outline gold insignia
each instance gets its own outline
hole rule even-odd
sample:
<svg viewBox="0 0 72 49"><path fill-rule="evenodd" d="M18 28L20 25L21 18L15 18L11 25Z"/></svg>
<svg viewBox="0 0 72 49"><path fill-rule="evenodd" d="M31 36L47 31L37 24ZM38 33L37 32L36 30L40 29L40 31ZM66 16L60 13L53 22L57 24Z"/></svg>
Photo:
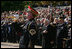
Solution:
<svg viewBox="0 0 72 49"><path fill-rule="evenodd" d="M35 29L30 29L29 33L33 36L35 33L36 35L36 33Z"/></svg>

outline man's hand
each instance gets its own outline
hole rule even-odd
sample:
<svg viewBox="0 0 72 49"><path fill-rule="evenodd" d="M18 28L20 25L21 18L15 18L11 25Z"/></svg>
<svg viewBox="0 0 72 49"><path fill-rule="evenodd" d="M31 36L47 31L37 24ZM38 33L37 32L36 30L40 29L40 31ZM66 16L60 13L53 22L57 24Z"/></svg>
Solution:
<svg viewBox="0 0 72 49"><path fill-rule="evenodd" d="M42 27L39 27L39 29L42 29Z"/></svg>
<svg viewBox="0 0 72 49"><path fill-rule="evenodd" d="M47 33L49 31L44 30L43 33Z"/></svg>
<svg viewBox="0 0 72 49"><path fill-rule="evenodd" d="M49 42L52 44L55 42L53 41Z"/></svg>
<svg viewBox="0 0 72 49"><path fill-rule="evenodd" d="M65 38L62 39L65 40L69 40L71 39Z"/></svg>

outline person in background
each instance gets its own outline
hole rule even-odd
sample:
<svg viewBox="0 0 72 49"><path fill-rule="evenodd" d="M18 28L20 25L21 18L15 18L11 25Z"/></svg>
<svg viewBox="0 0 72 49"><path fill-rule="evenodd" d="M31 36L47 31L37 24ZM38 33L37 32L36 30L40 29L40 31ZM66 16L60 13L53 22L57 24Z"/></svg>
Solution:
<svg viewBox="0 0 72 49"><path fill-rule="evenodd" d="M42 48L47 48L47 46L48 46L46 42L47 40L46 41L47 37L47 33L46 29L47 31L47 27L49 24L49 20L48 19L44 19L43 23L45 24L42 26L42 32L41 30L42 36Z"/></svg>
<svg viewBox="0 0 72 49"><path fill-rule="evenodd" d="M8 32L7 30L8 33L7 34L8 42L12 43L12 38L13 40L12 36L13 34L12 33L12 29L11 22L8 22L8 27L7 28Z"/></svg>
<svg viewBox="0 0 72 49"><path fill-rule="evenodd" d="M71 48L71 18L69 18L68 21L68 26L67 24L68 32L68 36L66 42L67 40L67 48Z"/></svg>
<svg viewBox="0 0 72 49"><path fill-rule="evenodd" d="M59 25L58 23L59 32L57 38L57 48L65 48L65 40L63 39L66 39L68 35L68 31L67 26L64 21L64 18L63 17L59 17Z"/></svg>
<svg viewBox="0 0 72 49"><path fill-rule="evenodd" d="M28 21L24 27L23 31L23 35L21 36L19 44L19 48L34 48L34 46L36 42L38 35L37 29L37 25L35 19L34 19L38 14L38 12L30 7L31 6L28 6L27 17Z"/></svg>
<svg viewBox="0 0 72 49"><path fill-rule="evenodd" d="M37 45L42 45L42 35L41 34L42 30L42 26L40 22L40 19L37 19L36 21L38 29L38 36Z"/></svg>

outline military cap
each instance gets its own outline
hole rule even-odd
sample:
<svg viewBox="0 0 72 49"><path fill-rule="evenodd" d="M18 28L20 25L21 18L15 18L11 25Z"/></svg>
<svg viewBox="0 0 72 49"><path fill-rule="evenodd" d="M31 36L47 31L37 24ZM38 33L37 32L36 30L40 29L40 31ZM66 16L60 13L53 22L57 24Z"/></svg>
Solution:
<svg viewBox="0 0 72 49"><path fill-rule="evenodd" d="M33 18L34 17L38 16L38 12L34 9L32 7L28 6L28 10L26 11L31 11L31 13L33 14Z"/></svg>

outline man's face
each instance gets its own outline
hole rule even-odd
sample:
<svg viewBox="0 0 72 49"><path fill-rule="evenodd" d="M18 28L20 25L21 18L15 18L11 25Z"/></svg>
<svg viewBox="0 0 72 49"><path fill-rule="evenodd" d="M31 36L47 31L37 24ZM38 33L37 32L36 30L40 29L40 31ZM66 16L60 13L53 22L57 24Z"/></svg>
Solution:
<svg viewBox="0 0 72 49"><path fill-rule="evenodd" d="M58 23L58 19L55 19L54 22Z"/></svg>
<svg viewBox="0 0 72 49"><path fill-rule="evenodd" d="M29 19L33 18L33 16L31 12L27 12L27 19L31 20Z"/></svg>
<svg viewBox="0 0 72 49"><path fill-rule="evenodd" d="M44 24L47 25L49 24L49 22L45 20Z"/></svg>
<svg viewBox="0 0 72 49"><path fill-rule="evenodd" d="M64 21L63 19L59 19L59 23L61 24L65 22Z"/></svg>
<svg viewBox="0 0 72 49"><path fill-rule="evenodd" d="M68 20L68 23L71 24L71 20Z"/></svg>
<svg viewBox="0 0 72 49"><path fill-rule="evenodd" d="M40 20L37 20L38 23L40 23Z"/></svg>

